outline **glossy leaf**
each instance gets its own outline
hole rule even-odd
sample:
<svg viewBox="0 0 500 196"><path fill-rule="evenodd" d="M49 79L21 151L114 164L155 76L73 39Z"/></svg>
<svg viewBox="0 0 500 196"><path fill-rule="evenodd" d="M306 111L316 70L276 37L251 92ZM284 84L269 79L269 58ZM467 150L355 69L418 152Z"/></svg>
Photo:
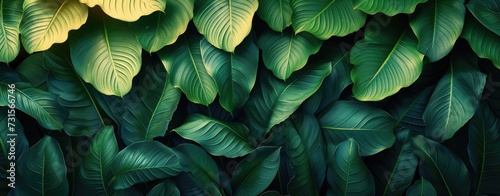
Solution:
<svg viewBox="0 0 500 196"><path fill-rule="evenodd" d="M94 7L95 5L99 5L104 12L108 15L114 18L124 21L130 22L137 21L141 16L148 15L156 11L163 11L166 6L165 0L119 0L121 1L113 0L80 0L80 2L86 4L90 7Z"/></svg>
<svg viewBox="0 0 500 196"><path fill-rule="evenodd" d="M19 120L14 116L16 111L7 107L0 107L0 127L3 127L0 130L0 178L7 179L9 180L7 184L12 182L7 177L11 175L11 172L7 170L12 170L10 167L10 163L16 161L16 155L18 156L22 154L29 146L28 141L24 132L23 126ZM15 142L10 141L15 139Z"/></svg>
<svg viewBox="0 0 500 196"><path fill-rule="evenodd" d="M176 185L172 180L171 180L168 179L163 182L155 186L154 188L150 190L146 196L158 196L162 195L175 196L179 196L181 195L179 190Z"/></svg>
<svg viewBox="0 0 500 196"><path fill-rule="evenodd" d="M20 25L23 13L23 0L4 0L0 2L1 7L0 16L0 62L8 63L12 61L16 58L20 51L21 43L19 39L20 29Z"/></svg>
<svg viewBox="0 0 500 196"><path fill-rule="evenodd" d="M275 31L281 32L287 27L292 24L292 15L293 11L291 5L291 0L259 0L259 6L257 12L258 16L267 23L270 28Z"/></svg>
<svg viewBox="0 0 500 196"><path fill-rule="evenodd" d="M479 57L484 58L490 59L496 67L500 69L500 36L490 31L482 25L471 15L467 15L465 25L461 36L466 39L473 50Z"/></svg>
<svg viewBox="0 0 500 196"><path fill-rule="evenodd" d="M407 196L437 196L436 190L434 188L431 182L422 177L422 178L417 181L411 186L408 189L406 193Z"/></svg>
<svg viewBox="0 0 500 196"><path fill-rule="evenodd" d="M467 6L470 11L479 22L485 27L499 36L500 36L500 1L496 0L471 0L467 5Z"/></svg>
<svg viewBox="0 0 500 196"><path fill-rule="evenodd" d="M428 1L426 0L408 0L404 1L394 0L354 0L354 8L361 10L366 13L373 15L379 12L389 16L393 16L402 13L409 14L414 12L418 4L423 3Z"/></svg>

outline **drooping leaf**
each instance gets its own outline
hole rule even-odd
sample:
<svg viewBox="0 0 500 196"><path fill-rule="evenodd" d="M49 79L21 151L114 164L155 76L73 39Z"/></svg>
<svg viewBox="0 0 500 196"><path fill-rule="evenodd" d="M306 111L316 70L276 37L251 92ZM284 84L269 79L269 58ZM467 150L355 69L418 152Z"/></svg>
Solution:
<svg viewBox="0 0 500 196"><path fill-rule="evenodd" d="M425 123L423 119L423 114L430 98L435 87L431 86L417 93L413 92L404 91L404 93L399 94L394 98L392 103L387 106L387 110L390 115L395 119L398 126L409 128L413 133L424 134L426 128Z"/></svg>
<svg viewBox="0 0 500 196"><path fill-rule="evenodd" d="M26 150L24 152L19 158L16 163L16 182L15 195L23 196L26 195L43 195L66 196L69 192L68 182L66 176L67 171L62 152L59 145L56 140L49 136L45 136L33 146Z"/></svg>
<svg viewBox="0 0 500 196"><path fill-rule="evenodd" d="M256 195L264 191L271 183L274 179L276 175L279 168L280 162L280 153L281 147L267 147L263 146L256 149L251 153L236 166L233 172L233 175L230 181L234 188L234 195Z"/></svg>
<svg viewBox="0 0 500 196"><path fill-rule="evenodd" d="M130 91L133 77L137 75L141 67L141 56L142 50L141 46L133 32L128 27L125 23L111 19L102 18L101 20L92 20L82 27L70 41L71 57L72 62L79 76L85 81L92 84L97 90L106 95L114 95L122 97Z"/></svg>
<svg viewBox="0 0 500 196"><path fill-rule="evenodd" d="M325 136L333 141L333 145L338 145L345 140L349 138L353 138L359 141L360 155L363 156L367 156L372 155L392 146L396 139L393 130L395 125L395 121L389 114L382 110L368 106L368 105L360 102L348 101L337 101L325 108L323 113L318 116L319 122Z"/></svg>
<svg viewBox="0 0 500 196"><path fill-rule="evenodd" d="M208 105L213 102L217 94L217 86L213 78L209 75L207 70L204 65L201 52L201 45L202 37L197 35L193 36L182 36L175 44L164 48L158 52L163 64L170 75L170 80L171 84L178 88L180 88L191 102L206 105Z"/></svg>
<svg viewBox="0 0 500 196"><path fill-rule="evenodd" d="M15 158L22 154L29 146L28 141L25 135L23 126L16 117L15 110L8 107L0 107L0 146L0 178L9 180L5 185L12 183L7 177L12 174L6 170L12 170L10 163L16 161ZM12 142L13 139L16 142ZM11 150L14 149L14 151Z"/></svg>
<svg viewBox="0 0 500 196"><path fill-rule="evenodd" d="M467 5L467 6L470 11L479 22L485 27L499 36L500 36L500 1L496 0L471 0Z"/></svg>
<svg viewBox="0 0 500 196"><path fill-rule="evenodd" d="M466 39L473 50L479 57L484 58L490 59L496 67L500 69L500 36L487 29L472 16L469 13L466 17L465 25L461 36Z"/></svg>
<svg viewBox="0 0 500 196"><path fill-rule="evenodd" d="M335 161L330 164L328 171L328 183L333 189L333 195L375 195L375 185L373 177L361 158L359 152L358 143L354 138L349 138L339 144L332 156L334 157Z"/></svg>
<svg viewBox="0 0 500 196"><path fill-rule="evenodd" d="M353 89L353 94L358 100L365 101L379 101L398 92L402 88L407 87L417 80L422 70L424 56L417 50L417 39L409 27L404 25L405 23L402 17L393 17L389 25L381 30L366 27L365 38L357 42L351 50L350 60L354 67L351 72L351 78L354 84Z"/></svg>
<svg viewBox="0 0 500 196"><path fill-rule="evenodd" d="M380 12L386 14L384 15L393 16L402 13L409 14L414 12L417 5L421 3L427 2L427 0L407 0L403 1L395 0L354 0L354 8L361 10L366 13L373 15Z"/></svg>
<svg viewBox="0 0 500 196"><path fill-rule="evenodd" d="M228 52L234 52L235 48L239 45L250 32L252 27L252 19L258 7L258 0L214 0L210 1L197 1L194 10L194 16L193 21L199 32L204 35L208 42L215 46L217 48L222 49Z"/></svg>
<svg viewBox="0 0 500 196"><path fill-rule="evenodd" d="M305 66L308 60L309 56L318 52L321 46L322 42L312 35L306 32L294 34L291 29L287 30L287 31L280 33L269 30L264 33L259 37L258 44L259 47L262 51L262 58L265 66L273 72L276 77L283 80L287 80L293 72L299 70Z"/></svg>
<svg viewBox="0 0 500 196"><path fill-rule="evenodd" d="M113 159L119 151L117 141L115 137L114 131L112 126L107 126L102 129L93 137L89 147L89 153L83 157L82 165L80 167L80 173L82 177L83 190L88 191L87 194L112 195L115 190L110 186L110 182L113 176L112 169Z"/></svg>
<svg viewBox="0 0 500 196"><path fill-rule="evenodd" d="M172 44L176 41L178 37L186 31L189 21L193 18L194 0L166 0L165 10L161 12L158 11L146 16L142 17L131 25L141 44L144 49L149 52L156 52L165 46Z"/></svg>
<svg viewBox="0 0 500 196"><path fill-rule="evenodd" d="M460 158L444 146L432 140L428 139L421 135L413 137L412 144L414 151L419 157L421 161L419 167L419 171L421 176L430 181L435 188L438 195L469 195L470 187L470 175L466 167Z"/></svg>
<svg viewBox="0 0 500 196"><path fill-rule="evenodd" d="M461 34L465 18L465 8L463 0L430 0L417 8L417 10L411 15L410 25L418 39L418 50L427 57L432 62L438 61L450 52L455 42Z"/></svg>
<svg viewBox="0 0 500 196"><path fill-rule="evenodd" d="M243 106L248 99L250 92L255 84L259 59L259 50L252 39L247 39L240 44L236 49L235 52L230 53L216 48L206 41L206 39L203 39L200 44L203 63L209 75L214 78L219 94L219 101L222 107L232 114L234 110Z"/></svg>
<svg viewBox="0 0 500 196"><path fill-rule="evenodd" d="M81 3L86 3L89 7L93 7L98 4L104 12L108 15L116 19L129 22L137 21L141 16L148 15L156 11L161 11L165 10L166 4L166 0L105 0L80 0Z"/></svg>
<svg viewBox="0 0 500 196"><path fill-rule="evenodd" d="M276 31L281 32L287 27L292 24L292 15L293 11L291 5L291 0L259 0L259 6L257 12L258 16L267 23L272 30Z"/></svg>
<svg viewBox="0 0 500 196"><path fill-rule="evenodd" d="M426 125L426 136L439 141L443 141L450 138L473 116L478 105L481 94L485 85L486 75L481 73L475 66L477 59L468 59L462 56L456 56L451 61L450 69L440 80L435 88L423 114L423 119Z"/></svg>
<svg viewBox="0 0 500 196"><path fill-rule="evenodd" d="M409 187L406 193L406 196L437 196L436 190L434 188L431 182L422 177L421 178L414 183L414 184Z"/></svg>
<svg viewBox="0 0 500 196"><path fill-rule="evenodd" d="M146 196L158 196L162 195L167 196L180 196L181 194L179 190L173 180L168 179L163 182L159 184L157 184L154 188L150 190Z"/></svg>
<svg viewBox="0 0 500 196"><path fill-rule="evenodd" d="M23 0L4 0L0 2L0 30L0 62L8 63L12 61L16 58L19 53L21 44L19 39L20 29L20 25L23 13Z"/></svg>
<svg viewBox="0 0 500 196"><path fill-rule="evenodd" d="M25 0L23 6L24 13L20 28L23 46L29 54L30 53L49 49L54 43L62 43L67 40L69 31L72 30L78 29L87 21L88 11L88 7L76 0L63 0L57 1L35 0Z"/></svg>
<svg viewBox="0 0 500 196"><path fill-rule="evenodd" d="M116 155L111 166L114 179L112 183L113 188L118 189L125 189L137 183L145 182L177 175L181 170L181 169L178 157L172 149L157 141L143 141L139 142L136 142L128 146Z"/></svg>
<svg viewBox="0 0 500 196"><path fill-rule="evenodd" d="M314 1L304 0L292 0L291 4L293 9L292 26L296 33L304 32L309 32L320 39L325 40L333 36L339 36L341 37L356 31L360 29L365 24L366 14L358 10L354 9L352 0L318 0Z"/></svg>
<svg viewBox="0 0 500 196"><path fill-rule="evenodd" d="M480 194L496 194L500 192L500 188L497 182L500 182L500 170L497 166L500 162L500 120L493 112L489 105L485 103L482 103L474 116L471 120L469 126L469 137L468 152L471 164L475 172L477 181L475 195Z"/></svg>
<svg viewBox="0 0 500 196"><path fill-rule="evenodd" d="M44 51L39 53L35 53L30 55L23 60L16 69L16 71L19 75L22 81L28 82L36 88L41 90L48 91L47 82L48 74L48 70L46 69L44 64L45 60Z"/></svg>

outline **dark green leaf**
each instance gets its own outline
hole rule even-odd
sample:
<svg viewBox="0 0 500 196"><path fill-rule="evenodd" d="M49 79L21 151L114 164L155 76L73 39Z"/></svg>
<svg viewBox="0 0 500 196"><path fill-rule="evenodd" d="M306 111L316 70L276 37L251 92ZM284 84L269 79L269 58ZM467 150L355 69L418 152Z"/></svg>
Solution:
<svg viewBox="0 0 500 196"><path fill-rule="evenodd" d="M291 5L291 0L259 0L259 6L257 12L260 18L264 20L269 26L272 30L276 31L281 32L287 27L292 24L292 15L293 11Z"/></svg>
<svg viewBox="0 0 500 196"><path fill-rule="evenodd" d="M406 193L406 196L435 196L437 195L436 191L433 186L432 183L425 179L426 178L421 177L421 179L420 179L413 184L413 185L409 187Z"/></svg>
<svg viewBox="0 0 500 196"><path fill-rule="evenodd" d="M474 16L483 26L487 28L491 31L495 33L499 36L500 36L500 1L498 0L471 0L467 5L470 11Z"/></svg>
<svg viewBox="0 0 500 196"><path fill-rule="evenodd" d="M171 180L168 179L163 182L157 185L152 189L148 193L146 196L180 196L181 194L175 183Z"/></svg>

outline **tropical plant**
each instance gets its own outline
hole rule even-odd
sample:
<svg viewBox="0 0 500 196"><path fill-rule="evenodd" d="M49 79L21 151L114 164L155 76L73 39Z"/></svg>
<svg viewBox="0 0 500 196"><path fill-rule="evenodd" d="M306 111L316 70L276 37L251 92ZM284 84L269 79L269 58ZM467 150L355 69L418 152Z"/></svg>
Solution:
<svg viewBox="0 0 500 196"><path fill-rule="evenodd" d="M327 195L500 195L500 11L500 0L169 0L0 0L0 195Z"/></svg>

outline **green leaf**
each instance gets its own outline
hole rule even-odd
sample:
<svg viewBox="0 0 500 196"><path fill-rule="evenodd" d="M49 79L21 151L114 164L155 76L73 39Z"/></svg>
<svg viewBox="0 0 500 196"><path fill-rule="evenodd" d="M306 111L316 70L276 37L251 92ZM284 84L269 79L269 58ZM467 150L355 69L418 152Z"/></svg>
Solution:
<svg viewBox="0 0 500 196"><path fill-rule="evenodd" d="M476 174L477 184L474 195L481 194L496 194L500 192L500 188L497 183L500 182L500 169L496 166L500 164L500 120L493 112L489 105L485 103L482 103L474 116L471 120L469 126L469 137L468 152L471 164Z"/></svg>
<svg viewBox="0 0 500 196"><path fill-rule="evenodd" d="M350 60L354 67L351 72L351 78L354 84L352 91L355 97L362 101L378 101L395 94L402 88L407 87L417 80L422 70L423 64L423 55L417 50L417 40L410 28L406 26L402 17L396 17L391 19L390 25L381 30L367 27L365 34L365 38L357 42L351 50Z"/></svg>
<svg viewBox="0 0 500 196"><path fill-rule="evenodd" d="M321 46L322 42L312 35L306 32L293 34L295 33L290 29L281 33L280 33L269 30L265 32L259 37L258 44L259 47L262 51L262 58L266 67L274 73L274 75L280 79L285 80L289 78L292 73L303 68L306 64L310 55L317 53Z"/></svg>
<svg viewBox="0 0 500 196"><path fill-rule="evenodd" d="M28 141L25 135L23 126L20 122L15 116L16 111L11 109L7 107L0 107L0 127L2 127L0 130L0 166L0 178L9 180L5 185L7 186L8 183L13 183L7 177L11 175L11 173L6 170L12 170L10 163L15 162L15 158L23 153L29 146ZM15 140L15 142L11 142L11 140ZM13 149L14 151L10 150Z"/></svg>
<svg viewBox="0 0 500 196"><path fill-rule="evenodd" d="M163 182L159 184L157 184L154 188L150 190L146 196L158 196L162 195L167 196L179 196L181 195L179 190L176 185L174 181L168 179Z"/></svg>
<svg viewBox="0 0 500 196"><path fill-rule="evenodd" d="M407 193L406 191L406 196L437 196L436 190L434 188L431 182L422 177L421 178L408 188Z"/></svg>
<svg viewBox="0 0 500 196"><path fill-rule="evenodd" d="M119 0L121 1L113 0L80 0L81 3L86 3L89 7L93 7L98 4L104 12L108 15L116 19L124 21L131 22L136 21L142 16L148 15L156 11L161 11L165 10L166 4L165 0Z"/></svg>
<svg viewBox="0 0 500 196"><path fill-rule="evenodd" d="M201 52L201 45L202 37L197 35L193 36L184 36L178 40L174 45L168 46L158 52L163 64L170 75L170 81L175 87L180 88L191 102L206 105L208 105L213 102L217 94L217 86L213 78L209 74L204 64Z"/></svg>
<svg viewBox="0 0 500 196"><path fill-rule="evenodd" d="M291 5L291 0L259 0L259 7L257 11L258 16L267 23L272 30L276 31L281 32L287 27L292 24L292 15L293 11Z"/></svg>
<svg viewBox="0 0 500 196"><path fill-rule="evenodd" d="M306 0L292 0L291 4L293 9L292 26L295 32L295 33L308 32L312 34L320 39L325 40L333 36L337 36L342 37L358 30L365 24L366 16L363 12L354 9L352 0L318 0L314 1Z"/></svg>
<svg viewBox="0 0 500 196"><path fill-rule="evenodd" d="M125 189L135 184L173 176L177 175L181 170L178 157L172 149L157 141L143 141L139 142L136 142L128 146L117 154L114 159L112 165L112 171L114 178L112 184L115 189Z"/></svg>
<svg viewBox="0 0 500 196"><path fill-rule="evenodd" d="M202 0L196 2L193 21L199 32L204 35L208 42L215 46L217 48L222 49L228 52L234 52L235 48L239 45L250 32L252 27L252 19L258 7L258 0L216 0L208 1Z"/></svg>
<svg viewBox="0 0 500 196"><path fill-rule="evenodd" d="M278 171L280 163L280 153L281 147L268 147L264 146L256 149L251 153L236 166L233 172L230 182L235 188L234 195L257 195L265 190L271 183L274 179Z"/></svg>
<svg viewBox="0 0 500 196"><path fill-rule="evenodd" d="M229 158L233 158L243 156L249 153L254 149L249 142L250 137L248 128L243 124L232 122L225 122L199 114L191 114L186 120L183 125L173 130L179 134L183 138L194 141L200 144L206 151L215 156L224 156Z"/></svg>
<svg viewBox="0 0 500 196"><path fill-rule="evenodd" d="M44 195L65 196L69 194L69 188L66 176L67 171L62 152L59 145L56 140L49 136L45 136L33 146L25 151L19 158L16 163L16 182L15 195L23 196L26 195Z"/></svg>
<svg viewBox="0 0 500 196"><path fill-rule="evenodd" d="M266 71L262 72L259 87L255 89L253 93L250 97L244 109L248 119L252 130L258 131L259 137L265 135L273 126L282 122L288 118L293 112L297 110L302 103L315 92L319 89L323 80L331 71L331 64L329 62L317 65L309 65L309 67L293 74L287 82L278 79L271 75Z"/></svg>
<svg viewBox="0 0 500 196"><path fill-rule="evenodd" d="M247 39L237 47L234 53L230 53L216 48L206 41L206 39L203 39L200 44L201 53L204 65L209 75L214 78L219 94L219 101L222 107L232 114L234 110L243 106L248 99L251 90L255 84L259 59L259 50L253 40Z"/></svg>
<svg viewBox="0 0 500 196"><path fill-rule="evenodd" d="M0 51L0 62L8 63L12 61L16 58L19 53L21 44L19 39L20 29L20 25L23 13L23 0L2 0L0 3Z"/></svg>
<svg viewBox="0 0 500 196"><path fill-rule="evenodd" d="M492 32L479 23L473 16L467 14L465 25L461 36L466 39L473 50L479 57L484 58L490 59L496 67L500 69L500 36Z"/></svg>
<svg viewBox="0 0 500 196"><path fill-rule="evenodd" d="M328 183L333 189L333 195L375 195L375 186L372 174L370 172L363 162L359 154L358 143L355 139L349 138L338 145L333 155L335 161L330 164L328 175Z"/></svg>
<svg viewBox="0 0 500 196"><path fill-rule="evenodd" d="M393 16L402 13L409 14L414 12L417 5L421 3L427 2L427 0L407 0L403 1L397 0L354 0L354 9L359 9L366 13L373 15L380 12L384 14L389 16Z"/></svg>
<svg viewBox="0 0 500 196"><path fill-rule="evenodd" d="M70 41L71 59L77 72L83 80L93 85L97 90L106 95L116 95L122 97L130 91L133 77L137 75L141 66L141 57L142 49L134 34L125 23L110 19L103 18L102 20L96 20L92 23L87 23Z"/></svg>
<svg viewBox="0 0 500 196"><path fill-rule="evenodd" d="M173 44L181 34L185 32L191 19L193 18L194 0L167 0L164 12L155 12L149 15L142 17L131 25L141 44L144 49L149 52L156 52L165 46Z"/></svg>
<svg viewBox="0 0 500 196"><path fill-rule="evenodd" d="M16 69L16 71L19 75L22 80L23 81L31 83L34 87L44 91L48 91L47 82L48 71L45 67L44 63L45 56L43 51L39 53L35 53L30 55L24 59Z"/></svg>
<svg viewBox="0 0 500 196"><path fill-rule="evenodd" d="M112 172L113 160L119 151L117 141L112 126L107 126L102 129L93 137L89 147L89 153L84 156L80 170L82 178L83 189L87 191L87 194L112 195L114 191L110 186L110 183L113 176Z"/></svg>
<svg viewBox="0 0 500 196"><path fill-rule="evenodd" d="M25 0L23 6L24 13L20 28L23 46L29 54L34 52L47 50L55 43L62 43L67 40L69 31L79 29L82 25L86 23L88 14L88 7L76 0L63 0L57 1L35 0Z"/></svg>
<svg viewBox="0 0 500 196"><path fill-rule="evenodd" d="M332 70L331 74L326 77L322 85L321 89L323 94L321 100L319 109L321 110L333 102L338 100L345 88L351 84L352 84L352 80L349 76L353 66L349 61L350 55L350 51L344 52L336 47L330 53L334 56L331 58Z"/></svg>
<svg viewBox="0 0 500 196"><path fill-rule="evenodd" d="M359 141L360 153L361 156L367 156L372 155L392 146L396 139L393 130L396 121L388 114L384 111L377 108L371 107L364 103L351 101L337 101L325 108L323 113L318 116L319 122L325 136L333 141L333 145L338 145L345 140L349 138L353 138Z"/></svg>
<svg viewBox="0 0 500 196"><path fill-rule="evenodd" d="M414 151L419 157L421 161L419 167L419 171L421 176L429 180L436 189L438 195L469 195L470 187L470 175L466 167L460 158L444 146L432 140L428 139L421 135L413 137L412 144Z"/></svg>
<svg viewBox="0 0 500 196"><path fill-rule="evenodd" d="M452 49L454 44L460 35L464 24L465 16L465 11L466 11L463 0L429 0L428 2L418 7L416 11L411 15L410 25L418 39L418 51L427 56L431 63L437 61L446 56Z"/></svg>
<svg viewBox="0 0 500 196"><path fill-rule="evenodd" d="M401 127L405 127L410 129L414 133L420 134L424 134L426 127L425 123L423 119L423 114L433 91L434 87L432 86L418 92L411 92L405 91L397 95L392 99L392 103L387 106L387 110L390 115L396 120L396 124Z"/></svg>
<svg viewBox="0 0 500 196"><path fill-rule="evenodd" d="M47 129L54 130L61 130L63 127L63 122L68 116L68 111L57 102L58 97L51 93L34 88L31 84L25 82L21 82L19 77L16 73L6 66L0 66L0 91L0 106L9 106L9 100L15 100L15 108L22 111L36 119L41 126ZM8 90L11 89L8 85L15 85L11 94Z"/></svg>
<svg viewBox="0 0 500 196"><path fill-rule="evenodd" d="M468 9L481 24L488 29L493 32L500 36L500 1L496 0L471 0L467 5Z"/></svg>
<svg viewBox="0 0 500 196"><path fill-rule="evenodd" d="M477 64L477 59L467 59L461 56L456 56L452 58L449 70L441 79L435 88L423 114L423 119L426 125L426 136L438 141L443 141L450 138L474 115L475 111L478 106L480 97L486 82L486 75L480 72L474 65Z"/></svg>

